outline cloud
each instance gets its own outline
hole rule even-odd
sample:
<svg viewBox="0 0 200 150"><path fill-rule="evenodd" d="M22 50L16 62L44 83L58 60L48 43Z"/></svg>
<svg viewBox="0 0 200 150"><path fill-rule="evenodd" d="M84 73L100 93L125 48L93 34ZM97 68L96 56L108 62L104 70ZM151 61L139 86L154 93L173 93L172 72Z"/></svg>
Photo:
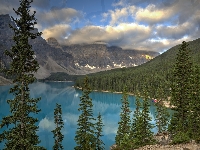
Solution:
<svg viewBox="0 0 200 150"><path fill-rule="evenodd" d="M40 121L39 124L39 129L41 129L51 131L55 128L55 125L53 120L49 120L49 119L45 117L45 118Z"/></svg>
<svg viewBox="0 0 200 150"><path fill-rule="evenodd" d="M142 22L146 22L150 24L154 24L157 23L162 22L168 19L172 16L172 11L169 9L156 9L156 6L151 4L152 5L148 5L146 8L142 9L144 8L139 8L137 12L136 13L135 17L137 21Z"/></svg>
<svg viewBox="0 0 200 150"><path fill-rule="evenodd" d="M71 30L71 27L69 25L65 24L57 24L57 25L47 28L42 31L43 34L42 35L43 38L46 39L50 37L54 37L55 38L61 43L63 42L64 38L68 35Z"/></svg>
<svg viewBox="0 0 200 150"><path fill-rule="evenodd" d="M50 0L34 0L31 5L33 7L44 9L45 8L49 8L50 6Z"/></svg>
<svg viewBox="0 0 200 150"><path fill-rule="evenodd" d="M111 18L110 24L113 25L117 23L126 21L128 16L128 12L126 8L121 8L123 9L117 9L114 11L111 10L109 11Z"/></svg>
<svg viewBox="0 0 200 150"><path fill-rule="evenodd" d="M16 17L17 16L14 11L13 9L13 7L16 11L19 6L19 1L13 0L0 0L0 14L9 14L13 16L14 17Z"/></svg>
<svg viewBox="0 0 200 150"><path fill-rule="evenodd" d="M77 125L77 123L79 116L78 114L66 113L64 114L63 115L63 119L67 121L65 122L70 125L70 126L75 128Z"/></svg>
<svg viewBox="0 0 200 150"><path fill-rule="evenodd" d="M59 43L67 45L70 44L93 43L96 41L102 41L108 43L108 45L115 45L127 49L152 50L160 52L182 42L181 40L193 40L200 37L200 0L161 0L116 0L112 3L113 9L105 11L103 8L103 13L99 15L102 11L92 12L87 14L78 10L71 8L66 8L66 0L63 0L63 5L60 7L56 6L50 8L50 0L35 0L32 4L31 11L36 10L36 16L38 24L36 26L39 30L43 32L42 38L55 37ZM9 14L16 18L16 15L12 9L14 7L16 10L19 6L19 2L15 0L0 0L0 14ZM83 24L87 24L87 26L83 26L77 29L74 29L74 25L78 23ZM99 19L105 26L97 26L95 21Z"/></svg>
<svg viewBox="0 0 200 150"><path fill-rule="evenodd" d="M101 15L102 17L101 22L105 22L109 15L109 13L102 13Z"/></svg>
<svg viewBox="0 0 200 150"><path fill-rule="evenodd" d="M157 36L161 37L159 38L175 39L180 39L182 37L192 34L194 31L195 33L195 27L193 23L185 22L186 23L176 26L158 26L157 29Z"/></svg>
<svg viewBox="0 0 200 150"><path fill-rule="evenodd" d="M77 30L72 31L67 39L65 44L74 44L89 43L93 43L97 41L102 41L108 43L109 45L113 45L120 46L123 48L134 48L130 43L135 44L142 41L151 36L151 29L148 27L134 23L129 23L131 24L126 23L122 23L116 26L107 26L103 27L99 26L87 26Z"/></svg>
<svg viewBox="0 0 200 150"><path fill-rule="evenodd" d="M112 6L116 7L121 6L125 6L126 2L126 0L117 0L119 1L115 1L113 4L112 2Z"/></svg>
<svg viewBox="0 0 200 150"><path fill-rule="evenodd" d="M109 18L110 18L110 25L116 25L123 22L127 22L129 20L127 20L129 16L134 16L134 15L136 11L136 7L134 6L126 6L128 7L113 9L115 10L110 10L106 13L103 13L102 16L102 21L104 21Z"/></svg>
<svg viewBox="0 0 200 150"><path fill-rule="evenodd" d="M66 24L66 25L71 23L79 21L82 17L81 13L74 9L70 8L64 8L60 9L53 9L50 11L45 11L43 12L41 11L36 14L36 18L38 18L38 22L44 26L45 27L49 27L59 24Z"/></svg>

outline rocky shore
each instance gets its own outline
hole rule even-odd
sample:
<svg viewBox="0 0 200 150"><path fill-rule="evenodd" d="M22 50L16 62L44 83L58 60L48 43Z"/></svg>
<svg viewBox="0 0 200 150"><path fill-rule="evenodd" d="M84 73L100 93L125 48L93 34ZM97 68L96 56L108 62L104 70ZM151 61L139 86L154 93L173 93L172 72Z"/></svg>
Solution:
<svg viewBox="0 0 200 150"><path fill-rule="evenodd" d="M163 143L152 145L147 145L133 150L200 150L200 144L195 143L193 140L190 143L182 144L173 145L169 144ZM117 145L112 145L110 148L110 150L114 150L116 146Z"/></svg>
<svg viewBox="0 0 200 150"><path fill-rule="evenodd" d="M168 108L172 108L175 106L170 105L170 100L169 102L170 98L169 96L167 101L163 101L164 106ZM102 91L99 91L100 92L106 92L106 93L110 92L111 93L122 94L122 92L115 92L100 90ZM76 88L81 90L83 88L79 87L74 87ZM133 95L134 97L134 94L132 93L128 93L128 95ZM93 90L94 92L98 92L98 91L98 90ZM75 86L71 86L73 87Z"/></svg>
<svg viewBox="0 0 200 150"><path fill-rule="evenodd" d="M0 86L7 85L13 84L12 83L12 81L1 76L0 77Z"/></svg>

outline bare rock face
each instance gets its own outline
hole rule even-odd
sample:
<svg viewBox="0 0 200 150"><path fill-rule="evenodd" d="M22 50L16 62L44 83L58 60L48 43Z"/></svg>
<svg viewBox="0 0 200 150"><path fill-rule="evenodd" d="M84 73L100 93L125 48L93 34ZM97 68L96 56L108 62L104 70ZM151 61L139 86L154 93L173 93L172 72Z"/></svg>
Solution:
<svg viewBox="0 0 200 150"><path fill-rule="evenodd" d="M108 47L107 45L103 44L91 44L85 45L73 44L75 45L63 46L62 45L62 49L72 55L74 59L75 66L80 69L87 69L87 68L94 71L102 70L106 70L115 68L130 67L136 66L142 64L155 57L159 55L159 53L150 51L129 50L123 50L122 48L114 46Z"/></svg>
<svg viewBox="0 0 200 150"><path fill-rule="evenodd" d="M48 44L52 46L52 47L56 47L60 46L60 45L56 39L52 37L51 37L46 40Z"/></svg>
<svg viewBox="0 0 200 150"><path fill-rule="evenodd" d="M36 74L35 74L38 79L47 78L51 73L56 72L64 72L70 74L86 74L106 70L117 68L128 67L136 66L146 62L160 54L156 52L141 51L135 50L123 50L122 48L114 46L108 47L105 43L85 44L77 44L65 46L59 44L55 38L51 37L46 40L40 36L35 39L30 39L29 42L31 44L36 56L36 60L39 62L40 68ZM11 46L15 44L12 39L14 35L13 30L9 26L10 23L14 27L16 27L14 23L11 19L9 15L0 15L0 60L1 66L8 67L11 60L9 57L4 55L5 49L10 50ZM39 31L36 28L33 32L34 33Z"/></svg>

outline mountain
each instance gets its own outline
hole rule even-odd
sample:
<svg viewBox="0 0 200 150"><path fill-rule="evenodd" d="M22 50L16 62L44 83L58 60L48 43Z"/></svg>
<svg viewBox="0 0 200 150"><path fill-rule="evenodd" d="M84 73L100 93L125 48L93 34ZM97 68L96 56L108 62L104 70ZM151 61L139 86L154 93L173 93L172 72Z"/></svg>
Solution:
<svg viewBox="0 0 200 150"><path fill-rule="evenodd" d="M122 48L114 46L109 47L102 43L86 44L63 45L60 45L55 38L51 37L46 40L40 36L35 39L30 39L29 42L32 46L32 48L35 52L37 62L38 61L40 68L36 74L35 73L36 78L41 79L49 77L52 73L61 72L72 75L78 75L91 73L117 68L136 66L146 62L155 57L159 55L159 53L150 51L128 50L123 50ZM11 59L3 54L5 49L10 50L11 46L15 44L12 39L14 34L12 30L9 25L15 26L14 22L13 22L8 14L6 15L0 15L0 61L1 67L9 67ZM37 32L38 30L36 29L32 32Z"/></svg>
<svg viewBox="0 0 200 150"><path fill-rule="evenodd" d="M115 69L107 71L104 71L92 74L88 74L89 78L90 87L95 90L99 90L114 91L121 92L124 86L127 86L128 91L130 92L134 92L136 85L140 87L136 88L140 90L144 84L149 86L151 90L157 89L157 87L161 84L159 83L163 83L164 89L166 90L165 93L169 93L169 83L172 78L171 77L173 68L175 64L176 55L177 55L180 44L171 48L165 52L151 60L139 66L127 68ZM200 38L195 40L187 42L191 51L191 55L194 65L196 65L200 67ZM81 87L83 82L82 83L84 75L83 77L77 79L76 84L76 86ZM155 91L151 92L152 96L157 92Z"/></svg>

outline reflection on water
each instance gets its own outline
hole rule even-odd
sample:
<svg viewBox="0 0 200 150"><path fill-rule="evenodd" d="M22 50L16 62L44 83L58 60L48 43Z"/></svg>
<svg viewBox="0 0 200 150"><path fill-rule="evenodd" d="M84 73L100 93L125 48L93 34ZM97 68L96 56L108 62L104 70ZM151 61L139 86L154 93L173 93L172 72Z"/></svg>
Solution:
<svg viewBox="0 0 200 150"><path fill-rule="evenodd" d="M64 123L64 128L62 132L64 136L63 146L65 150L72 150L76 144L74 140L75 134L77 127L77 122L80 112L78 111L80 99L79 98L81 95L82 91L72 87L73 83L67 82L47 82L45 83L39 82L30 85L31 93L31 97L36 98L41 97L41 101L37 104L41 111L38 115L34 114L33 116L38 118L38 123L39 129L37 132L40 138L41 142L40 144L49 150L52 149L54 142L53 135L51 131L55 128L54 123L54 119L53 115L54 113L54 109L57 103L61 104L63 115L62 115ZM93 111L95 119L100 111L101 112L104 125L103 131L103 135L102 139L105 144L105 149L108 150L111 145L114 144L115 135L117 131L120 111L121 104L121 100L122 94L107 93L97 92L93 92L89 95L93 100ZM9 88L13 86L0 86L0 120L2 120L2 117L9 115L9 110L10 110L9 106L6 101L7 99L11 99L13 98L12 94L8 94ZM129 96L130 105L133 112L135 109L134 102L135 104L135 99L133 96ZM153 119L152 123L155 123L154 118L155 108L151 102L150 114ZM3 143L0 143L0 150L4 147ZM5 127L0 129L0 133L6 129ZM133 113L132 111L131 116L132 118ZM156 129L153 130L155 133Z"/></svg>

